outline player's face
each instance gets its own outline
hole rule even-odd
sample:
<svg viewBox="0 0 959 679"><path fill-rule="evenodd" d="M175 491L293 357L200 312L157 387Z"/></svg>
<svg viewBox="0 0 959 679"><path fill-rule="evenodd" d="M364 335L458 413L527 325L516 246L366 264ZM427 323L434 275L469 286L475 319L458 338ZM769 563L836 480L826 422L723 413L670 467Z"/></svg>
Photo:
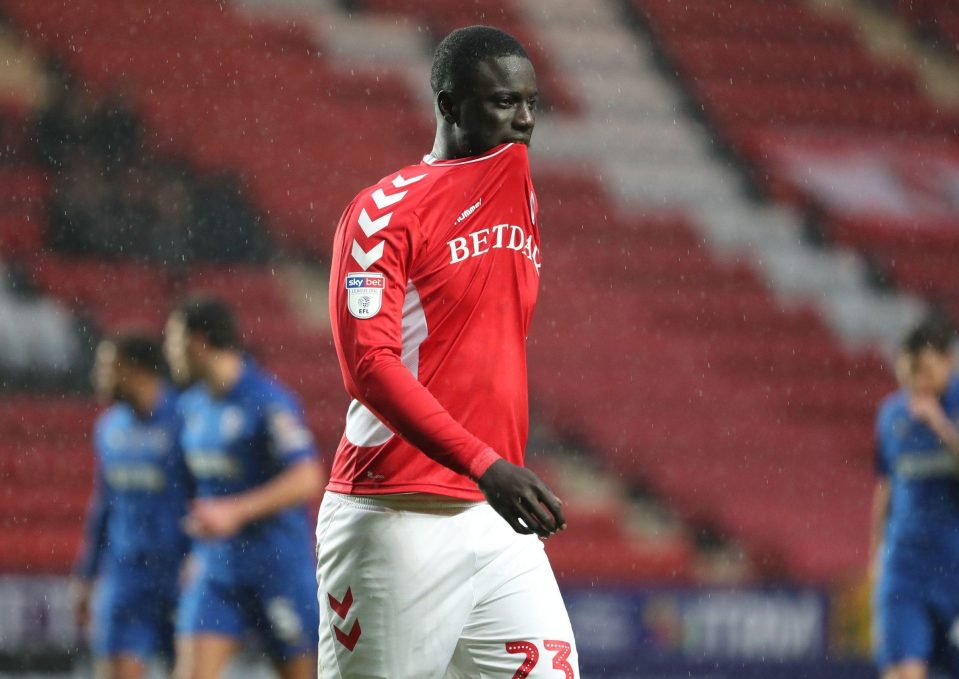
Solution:
<svg viewBox="0 0 959 679"><path fill-rule="evenodd" d="M912 365L911 386L914 392L938 396L945 392L947 386L954 367L954 363L951 354L926 348L917 355L912 357Z"/></svg>
<svg viewBox="0 0 959 679"><path fill-rule="evenodd" d="M179 384L188 384L193 378L189 357L189 338L185 323L179 314L172 314L168 320L164 332L164 354L174 380Z"/></svg>
<svg viewBox="0 0 959 679"><path fill-rule="evenodd" d="M119 399L119 386L117 374L117 353L115 345L111 342L104 341L99 344L96 351L94 364L91 376L93 386L96 397L102 404L109 404Z"/></svg>
<svg viewBox="0 0 959 679"><path fill-rule="evenodd" d="M480 154L500 144L511 142L529 144L535 123L535 112L538 99L535 72L529 59L516 56L507 56L482 61L478 64L467 93L458 100L456 114L456 130L461 139L460 147L469 155Z"/></svg>
<svg viewBox="0 0 959 679"><path fill-rule="evenodd" d="M912 358L908 352L901 351L896 355L894 369L898 384L903 388L912 389Z"/></svg>

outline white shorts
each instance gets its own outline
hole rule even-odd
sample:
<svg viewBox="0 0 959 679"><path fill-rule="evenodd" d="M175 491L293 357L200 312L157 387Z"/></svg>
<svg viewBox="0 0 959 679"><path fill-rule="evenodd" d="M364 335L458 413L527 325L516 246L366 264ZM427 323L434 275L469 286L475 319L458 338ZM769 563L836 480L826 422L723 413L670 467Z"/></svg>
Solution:
<svg viewBox="0 0 959 679"><path fill-rule="evenodd" d="M327 492L320 509L317 530L317 576L320 607L319 675L321 679L381 678L386 679L573 679L579 677L578 658L569 619L542 544L536 536L518 535L487 503L469 503L419 495L379 497L350 496Z"/></svg>

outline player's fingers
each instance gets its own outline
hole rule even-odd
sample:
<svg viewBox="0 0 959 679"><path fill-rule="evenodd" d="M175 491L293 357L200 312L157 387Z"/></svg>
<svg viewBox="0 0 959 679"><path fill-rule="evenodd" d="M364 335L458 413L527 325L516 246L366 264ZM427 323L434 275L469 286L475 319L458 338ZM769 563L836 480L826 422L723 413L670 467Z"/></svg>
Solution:
<svg viewBox="0 0 959 679"><path fill-rule="evenodd" d="M533 523L528 517L524 517L521 509L517 507L507 507L505 510L500 512L507 522L513 529L517 533L526 535L534 533Z"/></svg>
<svg viewBox="0 0 959 679"><path fill-rule="evenodd" d="M536 524L532 519L524 517L520 517L518 521L521 527L517 532L524 535L534 535L543 536L543 529Z"/></svg>
<svg viewBox="0 0 959 679"><path fill-rule="evenodd" d="M537 533L545 537L553 533L557 528L554 518L549 514L540 502L538 497L531 492L529 496L522 496L520 500L523 506L533 518L536 522Z"/></svg>
<svg viewBox="0 0 959 679"><path fill-rule="evenodd" d="M540 518L534 511L532 507L533 503L528 500L521 498L517 500L517 513L524 524L530 528L530 533L534 533L541 537L547 537L552 533L548 526L543 524Z"/></svg>
<svg viewBox="0 0 959 679"><path fill-rule="evenodd" d="M563 530L566 526L566 521L562 511L562 501L545 486L540 486L538 489L540 501L547 507L553 518L554 524L556 530Z"/></svg>

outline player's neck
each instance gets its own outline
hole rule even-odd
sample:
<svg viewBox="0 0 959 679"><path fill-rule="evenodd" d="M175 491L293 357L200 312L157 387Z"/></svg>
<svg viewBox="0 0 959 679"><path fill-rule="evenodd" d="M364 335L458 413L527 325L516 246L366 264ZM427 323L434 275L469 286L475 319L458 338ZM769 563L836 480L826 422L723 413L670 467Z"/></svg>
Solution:
<svg viewBox="0 0 959 679"><path fill-rule="evenodd" d="M217 396L224 396L239 380L243 370L244 361L239 353L232 351L219 352L210 358L204 380L213 394Z"/></svg>
<svg viewBox="0 0 959 679"><path fill-rule="evenodd" d="M437 121L437 127L433 147L429 155L438 160L452 160L469 157L475 155L467 146L464 140L460 138L454 131L453 126L441 119Z"/></svg>
<svg viewBox="0 0 959 679"><path fill-rule="evenodd" d="M142 382L134 392L131 404L138 415L142 417L149 417L155 410L161 397L162 386L159 380L151 379Z"/></svg>
<svg viewBox="0 0 959 679"><path fill-rule="evenodd" d="M438 160L450 160L462 157L462 155L452 142L452 140L444 137L438 129L430 155L432 157Z"/></svg>

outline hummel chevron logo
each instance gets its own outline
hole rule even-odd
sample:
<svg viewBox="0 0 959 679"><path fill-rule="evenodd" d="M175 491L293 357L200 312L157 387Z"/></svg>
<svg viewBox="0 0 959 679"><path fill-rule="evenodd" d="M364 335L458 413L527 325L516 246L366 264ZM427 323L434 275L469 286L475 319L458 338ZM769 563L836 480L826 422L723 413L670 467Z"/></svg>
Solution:
<svg viewBox="0 0 959 679"><path fill-rule="evenodd" d="M358 618L353 624L348 634L343 632L339 627L333 625L333 629L337 640L352 653L358 640L362 633Z"/></svg>
<svg viewBox="0 0 959 679"><path fill-rule="evenodd" d="M392 212L383 215L375 220L372 220L365 209L362 209L358 219L358 223L366 236L369 237L388 226L392 216Z"/></svg>
<svg viewBox="0 0 959 679"><path fill-rule="evenodd" d="M378 209L382 209L393 205L400 201L406 195L407 191L402 191L395 194L385 194L382 189L378 189L372 193L372 197Z"/></svg>
<svg viewBox="0 0 959 679"><path fill-rule="evenodd" d="M409 179L404 179L402 175L397 175L397 177L392 180L392 184L397 188L401 188L409 185L419 181L428 175L424 174L426 173L413 177Z"/></svg>
<svg viewBox="0 0 959 679"><path fill-rule="evenodd" d="M358 618L357 618L347 633L334 624L332 626L337 640L352 653L362 632ZM344 596L342 601L338 601L332 594L328 592L328 601L333 612L340 618L345 620L353 604L353 597L351 588L348 588Z"/></svg>
<svg viewBox="0 0 959 679"><path fill-rule="evenodd" d="M365 271L383 256L384 248L384 242L381 241L368 252L364 250L354 238L352 245L352 256Z"/></svg>
<svg viewBox="0 0 959 679"><path fill-rule="evenodd" d="M351 587L348 587L342 601L338 601L331 593L328 593L328 599L331 609L341 618L345 619L353 603L353 597Z"/></svg>

